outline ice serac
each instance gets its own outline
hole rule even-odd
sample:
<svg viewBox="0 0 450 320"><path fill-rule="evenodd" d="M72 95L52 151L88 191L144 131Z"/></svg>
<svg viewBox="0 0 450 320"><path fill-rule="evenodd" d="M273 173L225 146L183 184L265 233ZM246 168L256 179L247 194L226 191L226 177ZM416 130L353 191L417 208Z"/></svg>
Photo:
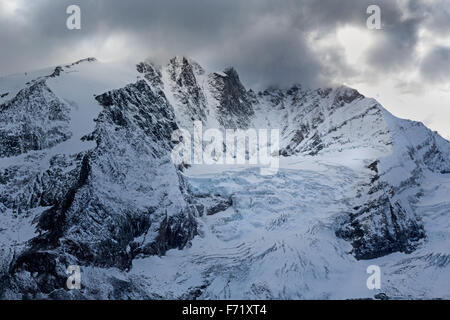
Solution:
<svg viewBox="0 0 450 320"><path fill-rule="evenodd" d="M450 143L420 123L396 118L378 103L345 86L312 90L297 83L288 88L269 88L259 91L247 90L235 69L229 68L221 72L209 72L192 59L177 56L162 64L147 60L130 66L103 64L92 58L30 74L0 78L0 294L1 298L106 299L221 298L312 299L373 297L365 288L367 263L379 264L390 281L383 284L388 296L409 297L450 297L449 290L432 281L445 282L450 264L448 216L450 212ZM179 128L191 130L195 121L201 121L204 129L280 129L280 168L275 176L260 176L258 168L243 166L232 167L194 166L179 171L171 161L172 133ZM83 289L68 291L65 287L68 265L81 265L83 272Z"/></svg>
<svg viewBox="0 0 450 320"><path fill-rule="evenodd" d="M280 153L283 159L309 159L300 161L316 161L344 172L351 168L348 178L342 177L341 194L350 194L338 202L345 207L333 216L333 234L349 242L352 248L346 251L358 260L367 260L385 257L396 252L406 254L429 255L446 257L446 253L436 253L426 246L434 229L429 219L441 219L426 213L429 209L425 204L432 191L425 191L430 183L434 185L430 190L439 190L439 185L432 183L434 175L446 180L450 156L450 144L436 133L429 130L420 123L396 118L383 108L376 100L364 97L356 90L345 86L312 90L296 84L287 89L271 88L257 92L245 89L235 70L230 69L223 72L209 73L206 86L200 86L207 101L207 123L215 123L220 128L257 128L280 129L281 135ZM277 211L281 216L273 220L283 224L290 215L302 215L309 210L320 216L324 209L317 203L315 208L308 208L307 201L300 201L297 209L293 204L287 208L279 204L286 201L284 193L290 194L290 180L284 176L286 186L278 186L278 191L268 190L256 183L246 185L246 177L253 177L250 170L233 177L206 179L191 179L198 202L215 216L225 215L223 222L210 226L214 233L218 232L222 238L235 238L235 222L258 211L261 221L251 224L262 224L265 216ZM201 297L227 297L220 293L231 292L230 297L252 297L253 291L246 296L238 295L246 284L238 284L231 275L215 275L228 284L226 288L209 286L200 293ZM276 291L281 296L289 285L262 285L262 292ZM320 191L315 191L318 201L332 200ZM296 263L283 256L295 268L302 270L304 261ZM222 223L228 226L230 234L223 235L216 230L222 228ZM447 204L440 204L441 217L450 211ZM228 264L218 264L204 268L229 268ZM227 184L248 186L242 189L227 188ZM353 179L348 192L344 186L347 179ZM364 168L352 169L353 163L359 163ZM315 186L311 180L300 180L305 184ZM303 247L299 244L291 249L296 251ZM303 199L304 195L300 193L294 199ZM258 261L270 269L271 264ZM251 236L240 244L233 242L236 246L243 245ZM252 274L244 265L240 265L246 272ZM194 74L199 84L202 77ZM318 259L321 254L309 253ZM320 223L332 223L326 218ZM272 248L268 243L266 248L269 252ZM260 183L276 183L268 180ZM249 280L248 287L255 286ZM230 289L235 282L235 291ZM298 201L290 198L291 203ZM325 267L321 263L317 268ZM201 252L206 255L211 252Z"/></svg>

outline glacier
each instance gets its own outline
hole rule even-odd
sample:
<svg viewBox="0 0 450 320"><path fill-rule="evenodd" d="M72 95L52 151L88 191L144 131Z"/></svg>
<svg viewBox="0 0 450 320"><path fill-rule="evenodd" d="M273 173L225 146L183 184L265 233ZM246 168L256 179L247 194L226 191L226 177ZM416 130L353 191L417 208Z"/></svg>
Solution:
<svg viewBox="0 0 450 320"><path fill-rule="evenodd" d="M245 88L234 68L212 73L190 58L178 56L161 65L148 60L135 64L103 63L91 58L34 72L0 78L0 151L0 298L6 299L352 299L386 297L393 299L450 299L450 143L420 123L395 117L376 101L348 87L311 89L295 83L289 88L270 88L260 91ZM175 166L169 155L176 142L171 140L171 133L180 128L193 129L195 121L201 121L205 129L280 129L279 171L274 175L261 175L259 165L198 165ZM68 265L81 265L82 290L69 290L65 287ZM382 272L380 289L369 290L366 285L369 265L378 265Z"/></svg>

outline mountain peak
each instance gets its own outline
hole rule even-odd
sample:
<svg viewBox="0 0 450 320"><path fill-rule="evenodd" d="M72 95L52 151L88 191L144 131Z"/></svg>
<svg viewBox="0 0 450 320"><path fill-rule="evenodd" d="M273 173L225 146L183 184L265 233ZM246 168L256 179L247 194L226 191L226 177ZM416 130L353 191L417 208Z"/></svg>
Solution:
<svg viewBox="0 0 450 320"><path fill-rule="evenodd" d="M381 257L386 294L407 297L442 297L442 287L436 288L435 283L448 283L449 239L448 223L450 183L450 143L416 122L395 118L373 99L365 98L356 90L345 86L311 89L295 85L283 88L272 87L257 94L245 88L233 67L203 77L204 70L198 63L184 56L176 56L159 64L147 60L127 69L111 65L73 66L95 62L96 58L87 58L32 74L0 79L0 246L0 275L3 279L0 297L89 298L235 298L366 298L360 287L366 283L342 282L345 278L359 279L366 275L365 264L354 260ZM239 143L228 148L228 129L245 129L235 133L249 136L244 156L246 160L270 146L270 159L276 160L276 174L262 177L249 161L232 168L206 165L184 162L180 165L173 161L174 133L178 128L190 131L201 120L203 133L213 128L227 135L214 151L214 155L238 156ZM64 289L68 265L83 265L83 289L77 292ZM252 151L250 137L257 133L258 146ZM165 251L178 248L176 255L164 256ZM210 144L202 140L200 153ZM420 290L417 294L417 280L423 280ZM161 256L155 264L154 255Z"/></svg>

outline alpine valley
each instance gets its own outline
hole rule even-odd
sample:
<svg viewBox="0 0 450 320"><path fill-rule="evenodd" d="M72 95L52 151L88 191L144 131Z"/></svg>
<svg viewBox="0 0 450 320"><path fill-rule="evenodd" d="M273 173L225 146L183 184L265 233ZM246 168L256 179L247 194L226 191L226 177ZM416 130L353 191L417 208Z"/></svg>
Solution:
<svg viewBox="0 0 450 320"><path fill-rule="evenodd" d="M134 64L102 63L93 58L37 71L0 78L0 299L344 299L367 298L414 299L450 299L450 142L418 122L396 118L377 102L348 87L309 89L297 83L287 88L269 88L259 92L244 87L236 70L229 68L221 72L208 72L192 59L175 57L160 65L149 61ZM172 133L179 128L192 128L198 120L205 129L280 129L279 170L274 175L261 175L258 165L175 165L170 157L176 142L172 141ZM68 265L81 267L81 290L67 290ZM366 284L369 265L379 266L381 271L381 289L369 290Z"/></svg>

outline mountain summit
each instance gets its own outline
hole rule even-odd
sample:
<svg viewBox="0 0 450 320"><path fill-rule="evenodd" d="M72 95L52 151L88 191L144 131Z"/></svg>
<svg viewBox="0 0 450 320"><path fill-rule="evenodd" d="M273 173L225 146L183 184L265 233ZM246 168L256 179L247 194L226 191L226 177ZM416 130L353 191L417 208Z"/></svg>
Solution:
<svg viewBox="0 0 450 320"><path fill-rule="evenodd" d="M196 62L186 57L174 57L161 66L148 60L134 65L106 64L91 58L53 68L0 78L0 298L101 299L320 299L367 298L381 292L393 298L449 298L450 230L450 143L418 122L396 118L377 102L348 87L305 89L300 84L283 89L271 88L258 92L245 88L236 70L230 67L222 72L208 72ZM206 129L278 129L280 133L280 169L274 176L262 176L254 166L175 165L170 158L175 144L171 135L178 129L192 130L198 121ZM366 288L368 265L379 265L383 273L382 289L375 292ZM81 290L67 290L67 267L80 266L82 273Z"/></svg>

